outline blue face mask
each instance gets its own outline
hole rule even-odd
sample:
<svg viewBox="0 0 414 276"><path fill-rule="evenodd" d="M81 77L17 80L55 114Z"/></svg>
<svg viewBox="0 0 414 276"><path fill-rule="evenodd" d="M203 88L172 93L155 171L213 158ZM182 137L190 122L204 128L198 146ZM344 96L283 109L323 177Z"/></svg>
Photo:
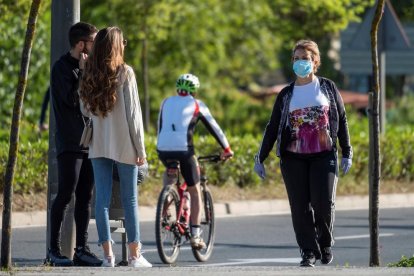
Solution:
<svg viewBox="0 0 414 276"><path fill-rule="evenodd" d="M303 78L307 77L313 70L313 65L311 61L307 60L296 60L293 65L293 69L295 73L298 77Z"/></svg>

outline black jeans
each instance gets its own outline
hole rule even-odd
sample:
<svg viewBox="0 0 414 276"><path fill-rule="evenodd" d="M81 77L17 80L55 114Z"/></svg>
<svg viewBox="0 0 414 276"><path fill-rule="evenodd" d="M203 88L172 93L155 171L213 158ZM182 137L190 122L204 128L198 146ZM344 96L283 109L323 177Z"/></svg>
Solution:
<svg viewBox="0 0 414 276"><path fill-rule="evenodd" d="M321 248L332 246L334 242L332 233L334 220L335 202L336 188L338 176L338 172L337 155L335 151L330 151L314 154L297 154L288 152L283 155L280 162L281 166L281 170L287 191L290 204L293 225L297 242L301 250L312 250L319 257Z"/></svg>
<svg viewBox="0 0 414 276"><path fill-rule="evenodd" d="M87 154L68 152L64 152L57 157L58 169L58 193L51 207L50 220L51 229L50 246L53 250L60 248L61 227L64 215L73 193L75 193L75 204L74 217L76 225L76 247L86 245L88 237L88 227L91 214L91 203L93 192L94 183L92 166Z"/></svg>

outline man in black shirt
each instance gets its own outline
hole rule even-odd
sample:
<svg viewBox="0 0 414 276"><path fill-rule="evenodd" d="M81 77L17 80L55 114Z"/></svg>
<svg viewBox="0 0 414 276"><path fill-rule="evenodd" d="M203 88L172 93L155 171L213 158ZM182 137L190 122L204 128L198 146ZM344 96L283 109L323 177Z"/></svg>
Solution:
<svg viewBox="0 0 414 276"><path fill-rule="evenodd" d="M87 23L79 22L72 26L69 31L70 51L61 57L53 66L51 76L51 83L52 103L56 124L55 140L56 140L58 172L58 193L51 207L50 220L50 246L47 261L50 265L57 266L100 266L103 262L91 252L87 244L88 228L91 212L91 203L94 183L92 166L88 156L88 148L82 148L79 144L84 125L84 119L80 111L77 90L82 70L85 66L85 62L88 54L92 49L94 38L98 31L96 27ZM75 193L75 208L74 215L76 226L76 245L73 262L67 257L61 255L61 228L64 215L73 193Z"/></svg>

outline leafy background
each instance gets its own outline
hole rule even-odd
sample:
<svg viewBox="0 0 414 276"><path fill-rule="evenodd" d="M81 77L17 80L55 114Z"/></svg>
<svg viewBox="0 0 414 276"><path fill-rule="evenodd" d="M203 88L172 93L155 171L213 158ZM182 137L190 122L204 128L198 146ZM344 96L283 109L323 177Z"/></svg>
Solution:
<svg viewBox="0 0 414 276"><path fill-rule="evenodd" d="M143 40L148 44L150 112L150 125L146 140L151 166L151 176L144 186L144 190L158 181L162 168L155 152L155 132L157 113L162 99L174 93L175 77L184 72L192 72L198 75L201 81L200 98L207 103L213 114L228 136L236 155L229 165L216 167L210 170L211 180L217 186L255 187L262 183L252 172L252 157L258 146L275 97L258 98L254 91L293 79L290 64L291 48L298 39L310 38L318 42L322 56L322 66L319 73L334 80L340 88L343 83L343 74L334 67L335 61L328 56L332 43L350 22L359 22L368 8L372 7L374 0L227 0L184 1L172 0L81 0L81 20L93 23L99 28L111 25L121 26L128 41L125 60L135 69L141 98L143 102L142 55ZM44 192L46 188L47 166L48 134L36 131L42 101L49 82L50 64L51 0L43 0L33 47L21 128L20 147L14 190L19 193ZM0 0L0 103L0 171L3 176L8 152L8 140L10 121L20 63L20 58L31 0ZM399 181L413 181L414 172L411 154L413 144L414 101L412 96L406 95L402 99L394 97L391 88L389 96L393 103L388 113L387 133L382 139L383 179ZM368 144L367 119L351 107L347 107L355 153L354 164L350 174L341 179L340 193L354 192L367 183ZM414 21L414 0L401 1L393 0L394 7L401 20L406 23ZM279 185L281 181L277 158L273 155L266 163L269 176L264 185ZM209 152L218 150L212 137L204 137L206 130L200 127L197 147ZM4 179L0 178L0 187Z"/></svg>

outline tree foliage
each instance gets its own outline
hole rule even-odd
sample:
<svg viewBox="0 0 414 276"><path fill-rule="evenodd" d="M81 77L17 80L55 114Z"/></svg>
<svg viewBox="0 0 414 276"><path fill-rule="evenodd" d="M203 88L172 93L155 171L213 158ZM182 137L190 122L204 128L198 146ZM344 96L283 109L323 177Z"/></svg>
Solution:
<svg viewBox="0 0 414 276"><path fill-rule="evenodd" d="M295 42L300 39L312 39L318 43L321 53L322 66L318 74L320 74L338 81L339 73L334 67L328 55L331 45L333 39L336 38L339 32L347 27L348 23L360 21L360 17L366 9L374 4L374 0L331 0L309 1L293 0L291 1L278 0L274 1L270 1L275 19L273 28L275 33L281 35L284 42L283 47L280 52L280 58L282 62L284 74L289 78L293 78L294 75L291 69L291 50Z"/></svg>
<svg viewBox="0 0 414 276"><path fill-rule="evenodd" d="M407 0L403 1L399 0L393 0L389 1L391 2L399 18L402 22L406 22L411 23L414 21L414 1L412 0Z"/></svg>
<svg viewBox="0 0 414 276"><path fill-rule="evenodd" d="M278 0L231 0L227 1L213 0L198 1L194 0L181 1L177 0L81 0L81 20L89 22L101 28L110 25L116 25L122 28L128 41L125 60L135 68L140 90L142 93L142 80L141 61L142 41L145 37L148 44L149 84L152 124L155 124L160 103L165 96L173 94L175 81L178 75L184 72L191 72L199 76L201 81L200 98L206 101L221 124L234 127L234 132L261 131L266 116L246 117L238 118L238 114L243 114L254 109L262 104L241 93L240 89L255 83L263 85L276 84L274 76L282 68L288 78L291 73L290 50L299 38L310 38L316 40L321 47L323 65L320 73L335 79L338 75L327 57L331 39L351 21L357 21L366 8L373 4L373 0L294 0L290 1ZM29 7L29 0L2 0L0 4L1 28L0 67L9 69L0 71L1 124L4 128L11 114L14 86L19 65L16 57L23 43L24 23ZM32 69L29 78L27 103L23 116L34 124L37 120L41 102L49 81L50 39L50 0L45 0L40 12L36 42L33 48ZM232 118L223 110L230 111ZM270 109L271 103L265 103Z"/></svg>
<svg viewBox="0 0 414 276"><path fill-rule="evenodd" d="M20 57L23 47L27 21L30 8L31 0L0 0L0 68L3 68L0 72L0 128L6 128L10 125L12 110L20 66ZM40 112L41 101L49 82L50 44L50 1L43 1L40 8L38 22L36 30L36 39L33 46L31 61L31 70L28 77L26 101L28 101L23 111L23 118L35 122Z"/></svg>
<svg viewBox="0 0 414 276"><path fill-rule="evenodd" d="M241 109L241 105L234 106L231 99L238 99L238 88L247 86L251 83L260 82L268 75L281 68L290 73L290 51L295 41L301 38L309 38L322 41L325 50L331 46L327 42L350 22L359 20L359 16L373 1L357 0L289 1L251 0L225 1L213 0L199 1L191 0L185 1L171 0L149 1L124 0L100 1L84 0L82 4L82 19L101 26L115 24L121 27L129 41L126 60L136 69L139 77L141 42L145 36L149 46L150 89L151 97L152 118L155 118L161 101L165 96L173 93L175 80L178 75L184 72L193 72L199 76L202 84L200 95L210 105L227 109ZM227 116L218 121L234 119ZM113 11L110 18L107 9Z"/></svg>

